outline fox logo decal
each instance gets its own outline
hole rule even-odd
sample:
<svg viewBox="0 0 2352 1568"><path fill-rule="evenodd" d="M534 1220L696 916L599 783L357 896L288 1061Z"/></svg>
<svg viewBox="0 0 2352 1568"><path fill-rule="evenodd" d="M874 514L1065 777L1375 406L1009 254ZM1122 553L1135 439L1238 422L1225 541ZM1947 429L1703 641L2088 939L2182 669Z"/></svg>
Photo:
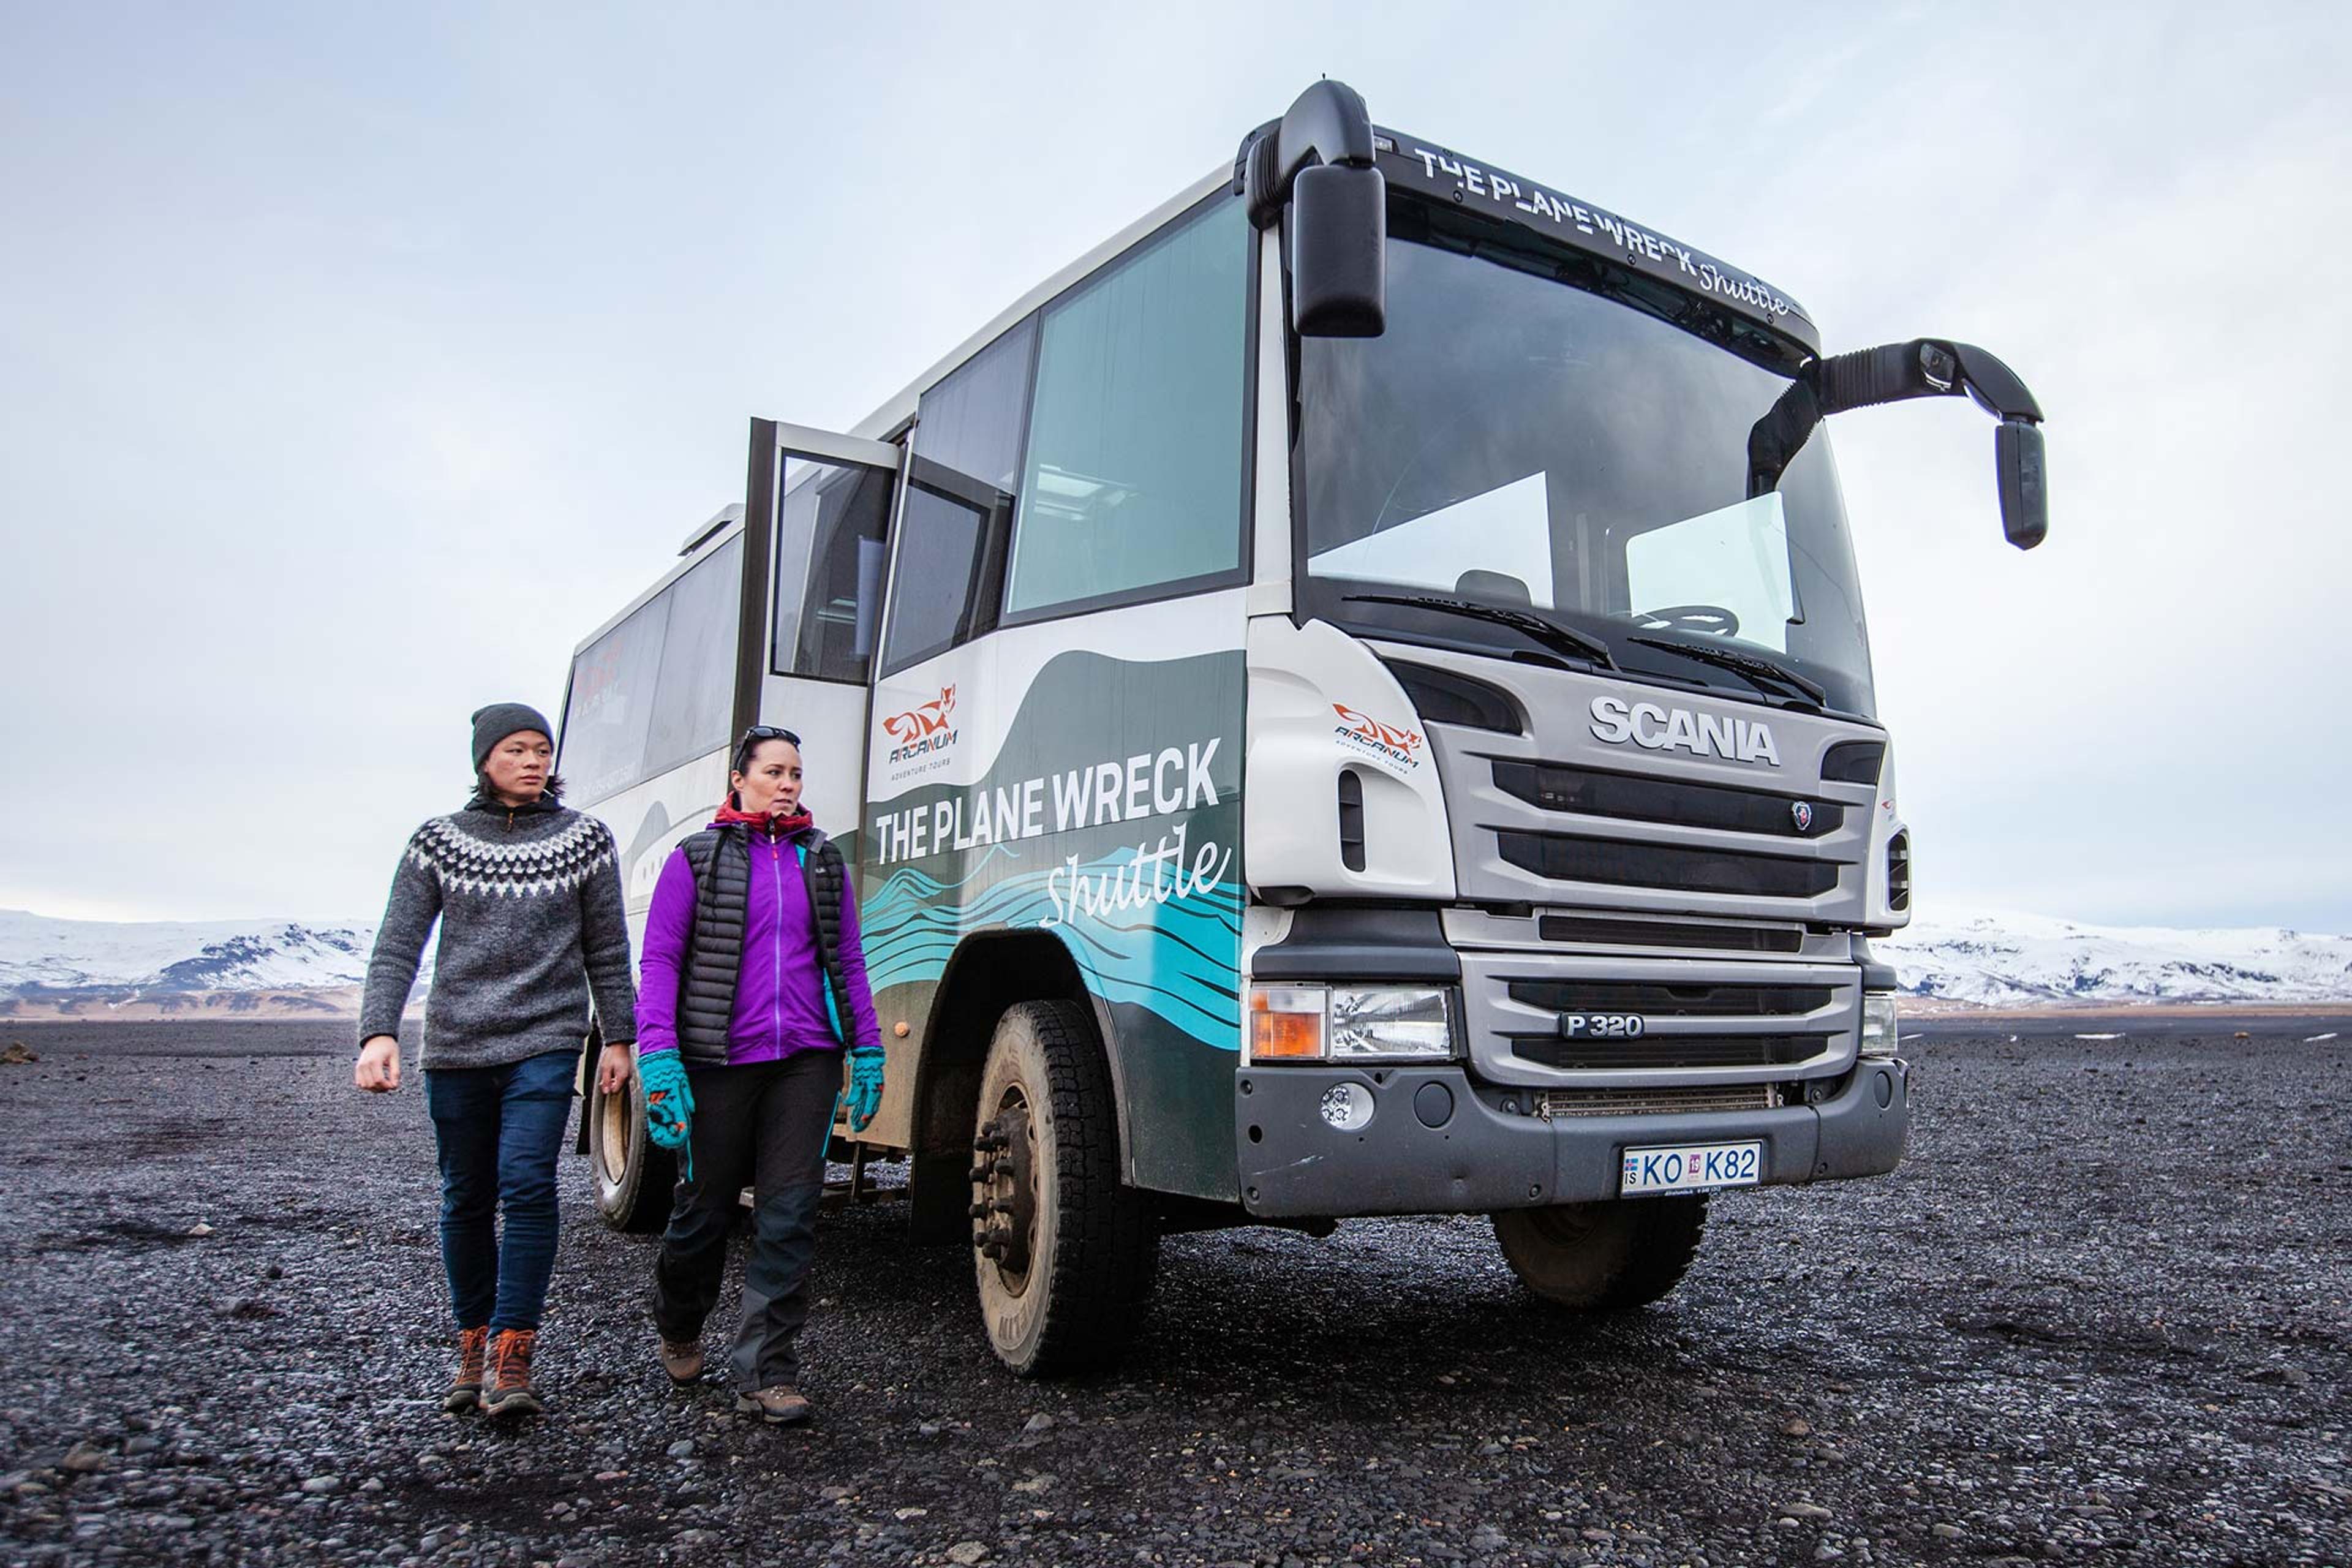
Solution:
<svg viewBox="0 0 2352 1568"><path fill-rule="evenodd" d="M882 722L886 734L903 746L919 739L938 734L947 729L949 716L955 707L955 687L942 688L939 699L908 710L885 718Z"/></svg>
<svg viewBox="0 0 2352 1568"><path fill-rule="evenodd" d="M883 719L881 727L895 744L887 758L890 763L903 763L947 749L957 740L957 731L950 727L950 716L956 706L956 688L944 686L935 700Z"/></svg>
<svg viewBox="0 0 2352 1568"><path fill-rule="evenodd" d="M1332 708L1349 731L1363 739L1411 754L1418 752L1424 741L1418 732L1387 725L1345 705L1334 703Z"/></svg>
<svg viewBox="0 0 2352 1568"><path fill-rule="evenodd" d="M1409 729L1390 726L1344 704L1332 703L1333 711L1341 721L1333 731L1341 744L1382 763L1392 771L1404 774L1418 767L1424 739L1421 733Z"/></svg>

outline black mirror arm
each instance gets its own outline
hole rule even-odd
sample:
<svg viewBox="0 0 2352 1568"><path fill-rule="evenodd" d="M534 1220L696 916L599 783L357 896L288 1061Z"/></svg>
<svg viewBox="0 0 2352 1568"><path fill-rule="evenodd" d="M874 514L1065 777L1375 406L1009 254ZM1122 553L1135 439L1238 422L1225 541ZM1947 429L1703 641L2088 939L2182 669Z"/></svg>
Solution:
<svg viewBox="0 0 2352 1568"><path fill-rule="evenodd" d="M1996 356L1973 345L1939 340L1922 339L1807 361L1789 387L1750 431L1748 494L1752 498L1770 490L1822 417L1857 408L1928 396L1966 395L2004 423L2041 424L2042 413L2021 380Z"/></svg>
<svg viewBox="0 0 2352 1568"><path fill-rule="evenodd" d="M1317 163L1370 169L1375 153L1369 111L1360 95L1344 83L1325 79L1309 86L1280 120L1261 127L1245 139L1236 163L1236 175L1245 193L1249 218L1255 228L1266 229L1278 221L1299 172Z"/></svg>

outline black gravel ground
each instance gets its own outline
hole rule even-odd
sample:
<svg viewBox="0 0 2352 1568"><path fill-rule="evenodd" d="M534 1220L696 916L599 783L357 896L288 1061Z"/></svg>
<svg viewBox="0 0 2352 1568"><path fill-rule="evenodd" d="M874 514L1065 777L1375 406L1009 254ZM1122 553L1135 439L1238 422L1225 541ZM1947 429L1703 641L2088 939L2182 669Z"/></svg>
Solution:
<svg viewBox="0 0 2352 1568"><path fill-rule="evenodd" d="M347 1029L331 1025L0 1026L41 1059L0 1068L0 1246L9 1312L0 1378L0 1562L945 1563L2342 1563L2352 1559L2352 1027L2272 1018L2253 1037L2131 1037L2127 1022L1922 1041L1913 1157L1889 1180L1724 1197L1698 1267L1667 1304L1603 1321L1562 1319L1521 1295L1480 1219L1349 1222L1329 1240L1258 1230L1171 1238L1153 1309L1122 1372L1086 1384L1022 1384L998 1371L978 1337L962 1251L907 1248L888 1205L826 1217L807 1353L819 1424L793 1433L738 1421L719 1387L668 1392L642 1312L649 1247L596 1225L579 1162L566 1159L567 1226L541 1361L553 1406L539 1426L512 1434L437 1411L446 1363L428 1130L415 1083L384 1100L349 1089Z"/></svg>

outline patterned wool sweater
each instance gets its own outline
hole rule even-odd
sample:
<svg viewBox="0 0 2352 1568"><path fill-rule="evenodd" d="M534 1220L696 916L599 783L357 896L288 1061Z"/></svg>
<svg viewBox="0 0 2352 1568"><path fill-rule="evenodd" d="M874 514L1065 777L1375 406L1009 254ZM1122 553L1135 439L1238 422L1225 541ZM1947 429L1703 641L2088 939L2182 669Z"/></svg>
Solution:
<svg viewBox="0 0 2352 1568"><path fill-rule="evenodd" d="M396 1035L426 939L437 917L441 930L426 1005L422 1065L427 1069L499 1066L552 1050L579 1050L590 1026L591 1001L606 1041L632 1041L635 1027L629 947L614 841L603 822L547 801L511 811L479 794L463 811L425 822L404 848L368 969L359 1036Z"/></svg>

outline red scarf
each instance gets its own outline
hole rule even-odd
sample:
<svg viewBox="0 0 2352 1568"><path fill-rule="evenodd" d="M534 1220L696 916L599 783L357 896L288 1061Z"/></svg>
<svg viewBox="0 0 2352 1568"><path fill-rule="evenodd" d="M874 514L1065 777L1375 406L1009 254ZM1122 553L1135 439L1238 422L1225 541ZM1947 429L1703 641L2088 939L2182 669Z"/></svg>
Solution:
<svg viewBox="0 0 2352 1568"><path fill-rule="evenodd" d="M740 824L749 826L772 838L786 838L814 826L813 816L805 810L788 816L751 814L737 808L732 796L718 809L713 820L719 825Z"/></svg>

